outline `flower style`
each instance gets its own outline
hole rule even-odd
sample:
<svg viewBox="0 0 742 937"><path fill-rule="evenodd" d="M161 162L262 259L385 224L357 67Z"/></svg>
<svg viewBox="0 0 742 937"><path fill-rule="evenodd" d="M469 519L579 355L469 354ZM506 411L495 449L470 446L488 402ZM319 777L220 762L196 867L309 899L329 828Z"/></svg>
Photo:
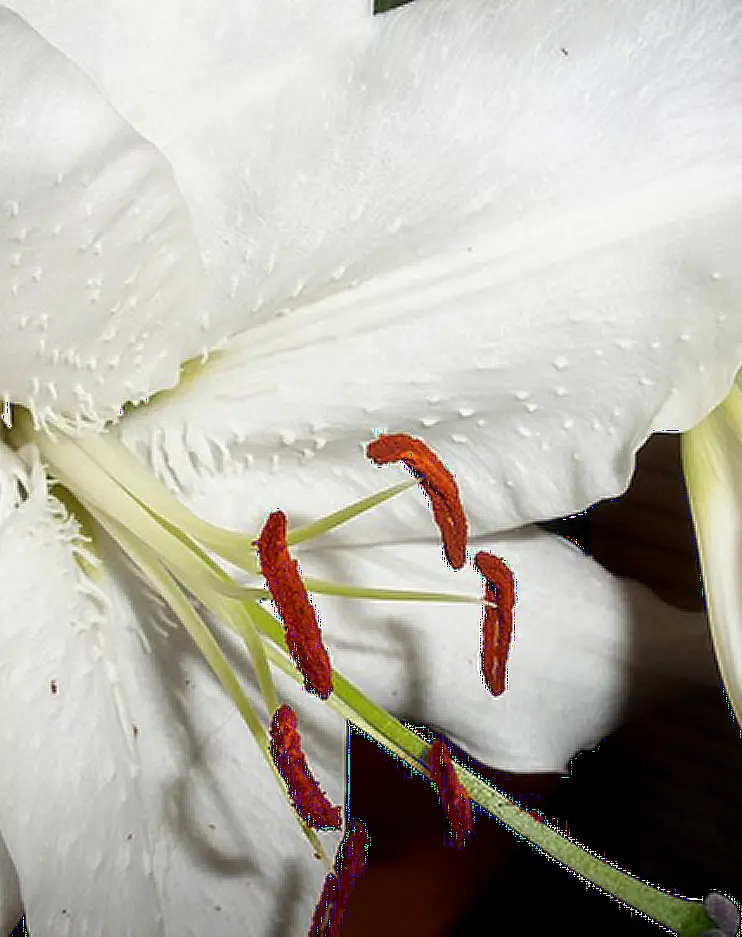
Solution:
<svg viewBox="0 0 742 937"><path fill-rule="evenodd" d="M738 243L742 221L742 12L735 0L623 0L598 6L585 0L429 0L374 18L365 0L225 0L221 4L8 0L0 7L0 394L7 431L0 442L0 708L0 918L9 928L24 906L31 936L306 933L325 877L276 780L265 726L280 704L296 711L307 758L333 805L344 802L345 720L281 669L272 676L258 630L241 603L250 590L268 602L251 545L272 511L288 518L287 547L302 546L301 566L335 668L388 710L434 726L483 762L514 771L563 770L574 751L596 743L634 706L665 698L686 679L717 680L701 616L672 613L639 587L615 580L570 545L522 524L575 512L626 489L636 450L652 431L691 429L724 398L742 361ZM473 548L502 557L518 578L517 624L505 692L495 699L479 678L480 617L467 603L350 602L338 579L377 590L441 590L442 564L424 498L415 490L316 539L310 523L374 492L380 472L358 449L386 432L424 437L460 482ZM468 565L456 573L457 590L478 595L481 577ZM207 630L178 584L206 608ZM341 834L329 830L320 843L332 855Z"/></svg>

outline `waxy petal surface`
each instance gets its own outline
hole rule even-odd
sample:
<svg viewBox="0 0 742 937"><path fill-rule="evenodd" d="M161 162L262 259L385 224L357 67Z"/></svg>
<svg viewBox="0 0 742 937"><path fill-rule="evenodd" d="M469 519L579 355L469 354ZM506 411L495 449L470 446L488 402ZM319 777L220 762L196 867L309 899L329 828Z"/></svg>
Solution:
<svg viewBox="0 0 742 937"><path fill-rule="evenodd" d="M164 157L119 116L78 68L14 14L0 5L0 125L0 240L4 245L0 276L0 403L22 403L44 420L60 414L89 421L118 417L122 402L177 383L181 358L198 353L204 343L195 309L200 263L187 212Z"/></svg>
<svg viewBox="0 0 742 937"><path fill-rule="evenodd" d="M340 500L360 496L379 476L356 460L357 446L378 431L421 434L467 486L465 502L474 531L485 532L574 512L626 488L637 449L654 429L687 430L723 398L742 359L741 276L737 247L742 231L742 8L733 0L591 3L582 0L506 3L427 0L361 25L328 61L323 80L294 82L230 112L262 133L236 136L233 126L215 131L230 166L219 175L222 228L226 247L211 262L233 281L210 281L212 321L244 322L245 333L189 383L123 425L126 442L159 465L169 466L186 490L222 459L252 465L257 472L293 472L300 487L303 463L312 459ZM213 120L229 126L226 109ZM204 214L194 221L204 238Z"/></svg>

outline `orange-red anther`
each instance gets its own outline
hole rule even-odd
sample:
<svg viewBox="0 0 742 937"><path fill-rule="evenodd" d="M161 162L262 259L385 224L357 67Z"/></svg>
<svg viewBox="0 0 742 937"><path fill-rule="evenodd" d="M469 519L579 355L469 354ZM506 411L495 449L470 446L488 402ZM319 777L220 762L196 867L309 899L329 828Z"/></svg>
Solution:
<svg viewBox="0 0 742 937"><path fill-rule="evenodd" d="M283 622L288 649L297 666L304 676L305 689L326 700L332 691L332 668L329 656L323 641L316 613L301 578L297 562L290 557L287 544L287 522L285 514L279 510L270 514L258 538L254 543L258 549L260 566L275 605Z"/></svg>
<svg viewBox="0 0 742 937"><path fill-rule="evenodd" d="M297 812L307 824L318 829L339 829L341 825L341 810L339 806L333 806L310 771L301 747L301 739L296 727L297 723L296 715L290 706L282 705L274 712L270 732L270 749L273 760L287 785L293 803Z"/></svg>
<svg viewBox="0 0 742 937"><path fill-rule="evenodd" d="M426 753L426 764L436 785L441 803L451 826L454 844L459 848L464 847L466 838L473 830L473 812L470 798L458 777L446 741L437 738L429 747Z"/></svg>
<svg viewBox="0 0 742 937"><path fill-rule="evenodd" d="M379 466L401 461L417 479L430 502L435 521L440 531L446 558L454 569L461 569L466 562L467 523L454 477L430 448L422 441L403 433L379 436L367 445L366 455Z"/></svg>
<svg viewBox="0 0 742 937"><path fill-rule="evenodd" d="M361 821L353 820L344 838L336 857L335 870L327 875L309 931L309 937L340 937L340 928L348 903L350 892L357 878L365 869L369 844L369 835L366 827Z"/></svg>
<svg viewBox="0 0 742 937"><path fill-rule="evenodd" d="M506 670L508 657L512 641L514 608L516 599L514 576L504 560L484 551L479 551L474 558L474 566L485 579L485 600L496 603L496 607L485 606L482 630L482 676L491 693L496 696L503 693L507 686Z"/></svg>
<svg viewBox="0 0 742 937"><path fill-rule="evenodd" d="M307 937L335 937L339 932L338 927L333 927L334 921L337 896L337 878L334 872L328 872L312 920Z"/></svg>

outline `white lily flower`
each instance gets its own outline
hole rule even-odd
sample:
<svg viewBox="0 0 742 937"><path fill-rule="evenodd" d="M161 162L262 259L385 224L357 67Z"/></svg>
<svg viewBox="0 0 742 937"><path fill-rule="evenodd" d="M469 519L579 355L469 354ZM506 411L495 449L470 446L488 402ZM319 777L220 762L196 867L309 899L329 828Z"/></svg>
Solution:
<svg viewBox="0 0 742 937"><path fill-rule="evenodd" d="M113 433L198 515L235 530L257 532L268 510L281 506L294 527L370 493L381 476L358 450L379 429L421 433L458 473L478 545L505 557L518 576L519 598L508 691L494 700L478 678L479 619L467 605L361 604L324 596L317 602L334 665L385 707L440 728L482 760L507 770L563 770L574 751L599 741L632 707L667 698L686 679L717 679L701 616L671 612L642 589L615 580L571 546L534 530L500 533L535 520L572 513L626 488L637 448L655 429L687 430L722 400L742 360L742 320L734 305L741 284L735 249L742 222L742 11L734 0L622 0L613 4L426 0L374 19L366 2L225 0L218 6L171 0L112 2L18 0L0 7L0 226L7 259L0 269L0 393L44 425ZM324 876L240 715L183 629L164 627L173 618L108 545L101 580L93 587L74 560L83 550L75 520L66 519L33 449L17 453L0 446L0 620L3 624L0 753L1 912L8 927L24 905L31 935L303 934ZM442 566L423 500L410 494L341 528L301 557L305 574L387 588L440 588ZM308 759L334 804L344 801L345 723L279 672L275 687L298 712ZM240 641L217 623L215 630L260 717L270 718ZM176 386L182 362L209 352L210 359ZM476 592L479 577L465 569L458 580ZM338 836L321 834L330 853Z"/></svg>

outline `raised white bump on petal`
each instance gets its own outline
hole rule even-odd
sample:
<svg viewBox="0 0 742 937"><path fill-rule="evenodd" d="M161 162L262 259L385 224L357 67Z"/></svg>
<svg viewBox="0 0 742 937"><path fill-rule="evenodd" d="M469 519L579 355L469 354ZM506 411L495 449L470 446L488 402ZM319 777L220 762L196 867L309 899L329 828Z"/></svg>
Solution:
<svg viewBox="0 0 742 937"><path fill-rule="evenodd" d="M0 125L0 245L0 397L26 406L43 422L59 417L91 423L118 417L123 402L138 399L177 383L181 361L203 349L203 337L196 317L200 264L188 214L164 157L128 125L109 105L82 71L14 14L0 6Z"/></svg>
<svg viewBox="0 0 742 937"><path fill-rule="evenodd" d="M742 274L736 250L742 230L742 10L736 0L594 3L427 1L364 24L326 64L321 80L290 84L261 100L235 87L229 106L264 132L249 137L223 135L225 160L207 179L202 212L194 215L202 238L208 205L230 206L230 226L223 215L208 228L225 246L210 253L212 275L223 266L243 284L224 304L216 279L208 287L214 322L256 309L243 334L186 386L126 421L120 430L128 444L152 458L153 429L161 432L158 458L172 467L176 485L192 489L211 467L201 453L218 448L267 477L275 460L302 485L302 454L321 438L328 444L311 461L330 498L358 497L380 477L356 458L357 444L382 430L421 432L461 479L474 531L499 529L574 512L626 488L637 449L653 429L687 430L724 396L742 359Z"/></svg>

